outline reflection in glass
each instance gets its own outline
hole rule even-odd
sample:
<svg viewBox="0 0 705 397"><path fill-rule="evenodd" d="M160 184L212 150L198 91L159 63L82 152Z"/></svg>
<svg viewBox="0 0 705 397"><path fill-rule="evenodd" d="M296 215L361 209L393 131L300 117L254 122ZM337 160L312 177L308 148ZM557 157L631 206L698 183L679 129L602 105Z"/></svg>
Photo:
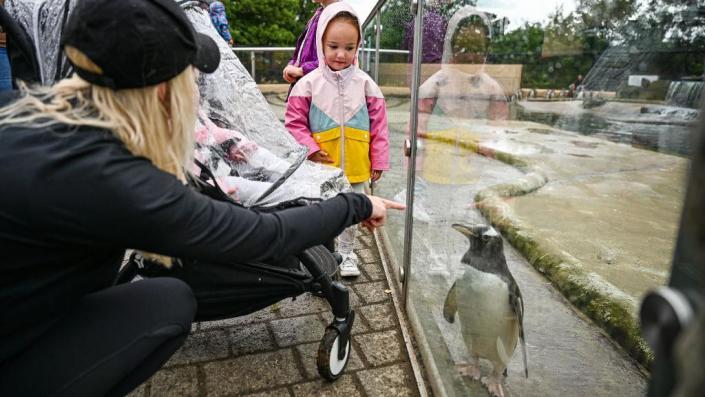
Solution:
<svg viewBox="0 0 705 397"><path fill-rule="evenodd" d="M529 380L524 378L522 359L516 353L508 362L507 377L502 380L506 394L528 396L561 395L644 395L647 381L631 360L647 365L652 357L640 338L635 313L643 292L667 282L684 189L683 182L692 149L690 135L700 113L705 67L705 14L693 2L612 0L498 1L428 1L424 17L438 22L424 23L418 125L417 164L409 163L401 156L404 137L409 137L408 92L401 89L411 81L409 59L381 58L379 86L397 95L387 95L395 176L378 188L380 195L404 201L406 167L416 166L409 314L429 373L437 375L434 391L440 395L483 395L487 389L468 375L467 364L473 361L472 346L463 336L463 321L458 304L454 323L448 322L443 310L450 296L457 295L457 282L469 276L463 258L468 249L468 239L451 225L491 225L505 237L502 251L524 298ZM382 11L382 48L411 48L413 19L406 2L388 1ZM386 230L398 260L403 249L403 219L393 216ZM604 340L588 320L573 313L573 306L582 311L622 346L622 352ZM488 360L479 360L483 376L493 370ZM440 63L432 54L442 48Z"/></svg>

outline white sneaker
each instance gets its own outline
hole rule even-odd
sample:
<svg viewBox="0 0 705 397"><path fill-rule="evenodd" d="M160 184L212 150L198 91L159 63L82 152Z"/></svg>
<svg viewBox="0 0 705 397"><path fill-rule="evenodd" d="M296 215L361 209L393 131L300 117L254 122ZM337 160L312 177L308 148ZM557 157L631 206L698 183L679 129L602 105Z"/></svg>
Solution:
<svg viewBox="0 0 705 397"><path fill-rule="evenodd" d="M356 253L352 253L345 256L342 262L339 267L340 269L340 277L355 277L361 275L358 266L358 259Z"/></svg>

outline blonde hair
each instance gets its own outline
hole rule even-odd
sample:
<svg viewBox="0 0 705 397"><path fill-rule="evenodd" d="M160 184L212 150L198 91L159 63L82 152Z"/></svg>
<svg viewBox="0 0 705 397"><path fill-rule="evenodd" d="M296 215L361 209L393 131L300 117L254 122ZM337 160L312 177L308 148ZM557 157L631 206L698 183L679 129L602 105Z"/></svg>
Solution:
<svg viewBox="0 0 705 397"><path fill-rule="evenodd" d="M140 88L115 90L91 84L76 75L60 81L51 87L30 87L20 84L21 98L0 110L0 123L4 125L19 124L41 127L57 123L80 126L90 126L109 130L122 141L131 153L149 159L157 168L174 175L184 183L192 160L194 144L193 140L198 104L198 94L193 68L187 67L183 72L166 82L167 100L160 99L159 85ZM71 47L66 47L66 54L75 65L91 72L102 73L101 69L82 53Z"/></svg>
<svg viewBox="0 0 705 397"><path fill-rule="evenodd" d="M195 72L188 66L183 72L166 82L166 100L161 99L158 85L140 88L115 90L91 84L76 75L60 81L51 87L30 87L24 84L20 85L21 97L9 105L0 109L0 125L21 124L39 128L59 123L78 126L89 126L109 130L124 143L128 150L135 155L147 158L158 168L175 176L185 184L187 173L193 158L194 142L194 131L197 117L198 91L195 81ZM102 70L82 53L70 46L64 50L73 64L94 73L102 74ZM161 262L168 267L172 262L171 258L155 254L143 253L145 257Z"/></svg>

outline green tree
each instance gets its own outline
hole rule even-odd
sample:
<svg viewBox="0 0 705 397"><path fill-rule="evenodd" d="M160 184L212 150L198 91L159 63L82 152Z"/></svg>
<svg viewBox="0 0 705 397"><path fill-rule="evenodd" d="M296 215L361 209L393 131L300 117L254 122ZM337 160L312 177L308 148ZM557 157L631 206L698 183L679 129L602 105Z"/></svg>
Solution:
<svg viewBox="0 0 705 397"><path fill-rule="evenodd" d="M239 46L293 46L298 36L303 30L307 21L313 13L317 5L310 0L223 0L235 42Z"/></svg>

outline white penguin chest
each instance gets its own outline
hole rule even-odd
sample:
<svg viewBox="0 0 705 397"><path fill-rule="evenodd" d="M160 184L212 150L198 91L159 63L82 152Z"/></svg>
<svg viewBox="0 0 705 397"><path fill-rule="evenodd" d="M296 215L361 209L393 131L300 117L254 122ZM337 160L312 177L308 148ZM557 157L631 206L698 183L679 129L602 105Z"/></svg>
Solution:
<svg viewBox="0 0 705 397"><path fill-rule="evenodd" d="M463 327L472 329L471 333L485 333L496 334L499 329L504 329L509 321L515 320L509 301L509 291L507 283L496 275L479 271L472 267L468 266L463 276L458 280L457 291L458 312Z"/></svg>

